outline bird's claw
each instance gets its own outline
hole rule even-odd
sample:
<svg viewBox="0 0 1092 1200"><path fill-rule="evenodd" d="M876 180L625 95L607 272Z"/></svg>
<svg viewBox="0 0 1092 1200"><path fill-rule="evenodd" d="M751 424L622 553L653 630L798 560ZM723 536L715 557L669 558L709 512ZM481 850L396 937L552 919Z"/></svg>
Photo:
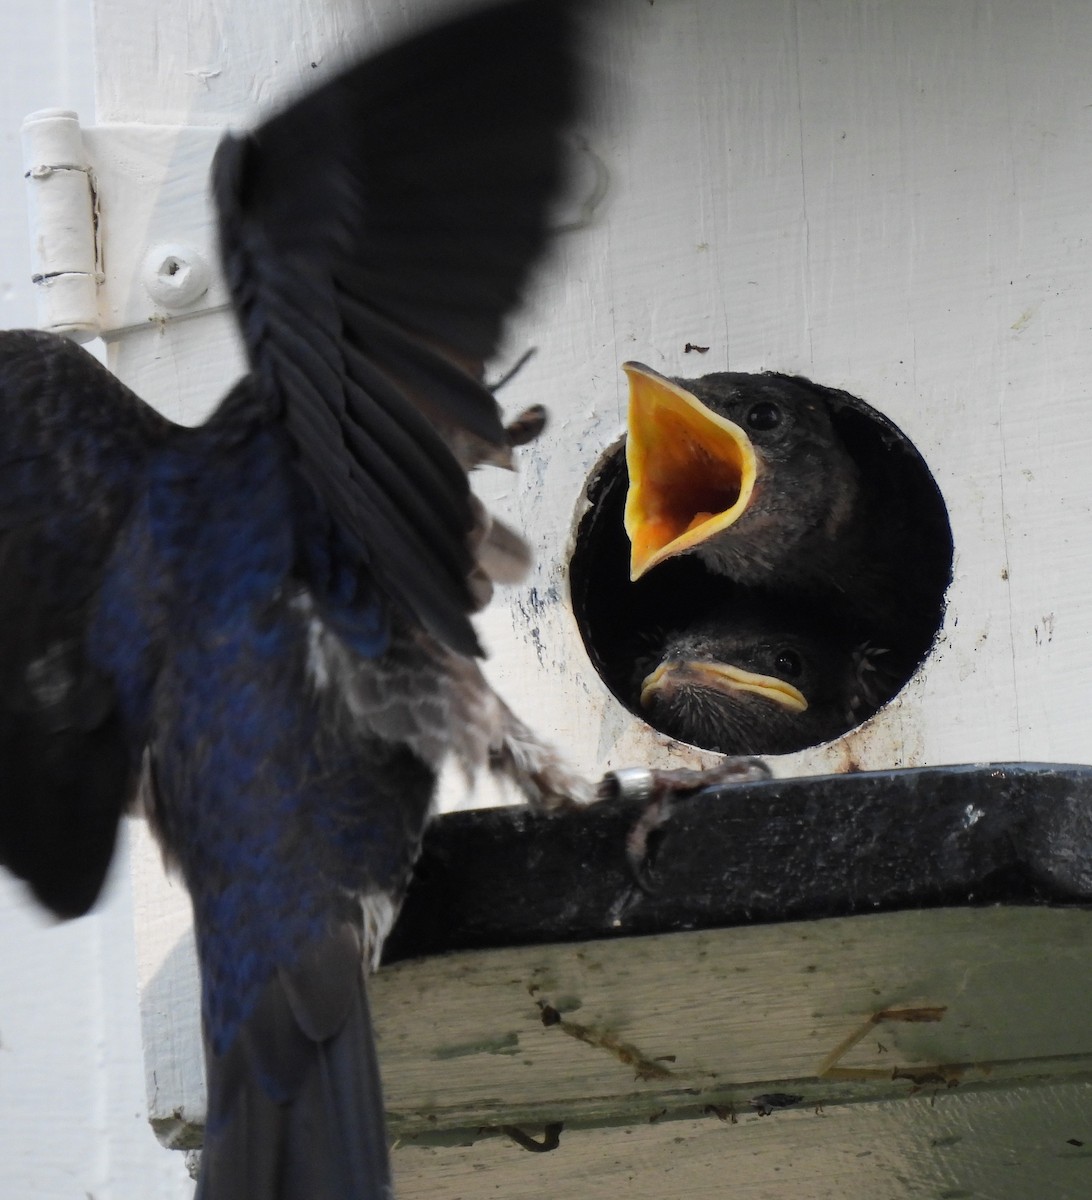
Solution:
<svg viewBox="0 0 1092 1200"><path fill-rule="evenodd" d="M641 813L628 832L625 841L625 854L631 874L641 891L652 892L655 888L650 870L653 848L649 842L670 816L672 801L712 786L730 783L743 784L770 778L771 772L762 760L754 758L728 758L713 768L702 770L685 769L661 770L640 767L620 769L606 773L599 785L598 798L630 800L642 804Z"/></svg>
<svg viewBox="0 0 1092 1200"><path fill-rule="evenodd" d="M633 801L652 801L669 796L677 798L718 784L754 782L772 777L769 768L762 759L748 757L729 757L715 767L704 769L680 769L660 770L642 767L621 768L607 772L598 785L598 800L618 799Z"/></svg>

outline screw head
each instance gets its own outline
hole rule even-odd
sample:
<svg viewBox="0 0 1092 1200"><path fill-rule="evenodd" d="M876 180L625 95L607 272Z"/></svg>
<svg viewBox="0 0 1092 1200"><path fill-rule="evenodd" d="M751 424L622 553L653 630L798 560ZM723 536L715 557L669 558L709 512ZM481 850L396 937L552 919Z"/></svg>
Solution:
<svg viewBox="0 0 1092 1200"><path fill-rule="evenodd" d="M210 285L210 272L206 261L201 253L193 248L175 244L164 244L153 247L146 255L141 268L142 282L148 294L155 304L171 312L180 311L189 307L206 294Z"/></svg>

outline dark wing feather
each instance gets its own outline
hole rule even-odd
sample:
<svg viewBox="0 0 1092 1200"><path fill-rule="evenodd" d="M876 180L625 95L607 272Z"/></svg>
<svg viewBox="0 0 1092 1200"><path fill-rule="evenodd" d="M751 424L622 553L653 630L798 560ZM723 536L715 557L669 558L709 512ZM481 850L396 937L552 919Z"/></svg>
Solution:
<svg viewBox="0 0 1092 1200"><path fill-rule="evenodd" d="M149 449L170 427L85 351L56 335L19 331L0 333L0 862L28 882L39 899L61 916L79 916L96 900L112 855L117 823L132 790L133 762L123 735L113 683L89 658L86 633L113 543L132 502L136 477Z"/></svg>
<svg viewBox="0 0 1092 1200"><path fill-rule="evenodd" d="M345 72L241 139L225 138L212 169L222 257L253 370L265 402L282 415L298 452L300 468L393 599L455 650L479 652L468 614L475 605L467 582L474 564L467 540L474 520L465 470L451 451L452 437L467 434L489 446L507 446L496 403L481 383L482 364L496 349L505 315L516 304L548 236L547 212L563 181L566 159L563 134L581 99L574 0L523 0L473 13L415 37Z"/></svg>

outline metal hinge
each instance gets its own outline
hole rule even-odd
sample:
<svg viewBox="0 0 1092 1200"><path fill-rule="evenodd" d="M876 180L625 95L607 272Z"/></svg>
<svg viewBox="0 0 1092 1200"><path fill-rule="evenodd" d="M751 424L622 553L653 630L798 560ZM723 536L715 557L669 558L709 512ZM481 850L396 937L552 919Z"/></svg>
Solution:
<svg viewBox="0 0 1092 1200"><path fill-rule="evenodd" d="M36 287L39 325L83 341L99 334L97 291L101 277L96 195L76 112L49 108L27 117L22 128L33 269L32 280Z"/></svg>
<svg viewBox="0 0 1092 1200"><path fill-rule="evenodd" d="M27 117L22 129L39 326L84 341L97 336L111 338L129 330L220 310L227 304L226 290L218 272L213 218L208 196L208 169L222 130L217 127L185 126L109 125L81 129L75 112L50 108Z"/></svg>

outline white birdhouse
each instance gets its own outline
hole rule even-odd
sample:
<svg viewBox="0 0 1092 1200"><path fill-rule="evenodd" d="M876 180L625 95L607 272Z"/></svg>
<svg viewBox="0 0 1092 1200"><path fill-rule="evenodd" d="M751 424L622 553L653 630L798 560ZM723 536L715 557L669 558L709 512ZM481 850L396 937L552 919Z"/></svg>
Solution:
<svg viewBox="0 0 1092 1200"><path fill-rule="evenodd" d="M490 679L514 709L593 778L614 767L711 765L718 756L658 733L623 696L596 638L611 638L611 605L622 625L641 619L623 580L597 615L587 615L597 556L580 539L605 534L589 505L606 503L599 474L625 429L628 359L683 379L723 370L796 374L859 398L902 433L901 452L913 458L941 564L933 628L897 696L844 737L769 760L779 776L972 762L1087 760L1092 739L1092 639L1086 634L1092 581L1090 388L1092 267L1087 188L1092 157L1092 11L1076 0L1036 6L1001 0L981 5L628 0L605 22L602 101L580 138L579 169L551 259L492 372L497 376L531 346L537 352L497 397L513 415L538 402L551 412L545 435L521 453L518 474L483 472L475 486L489 506L529 537L537 559L528 581L499 595L480 623ZM110 365L126 382L177 420L199 420L242 367L216 264L205 191L207 165L223 124L243 124L341 63L352 48L387 41L442 5L338 0L261 8L246 3L146 5L97 0L98 111L93 122L52 111L28 123L27 160L39 223L53 221L57 166L87 167L58 204L82 208L85 240L74 249L42 239L43 324L106 339ZM202 1066L188 902L180 885L164 882L156 852L139 832L133 849L147 1074L153 1119L165 1138L203 1115ZM444 794L449 808L466 804L462 781L452 777Z"/></svg>

